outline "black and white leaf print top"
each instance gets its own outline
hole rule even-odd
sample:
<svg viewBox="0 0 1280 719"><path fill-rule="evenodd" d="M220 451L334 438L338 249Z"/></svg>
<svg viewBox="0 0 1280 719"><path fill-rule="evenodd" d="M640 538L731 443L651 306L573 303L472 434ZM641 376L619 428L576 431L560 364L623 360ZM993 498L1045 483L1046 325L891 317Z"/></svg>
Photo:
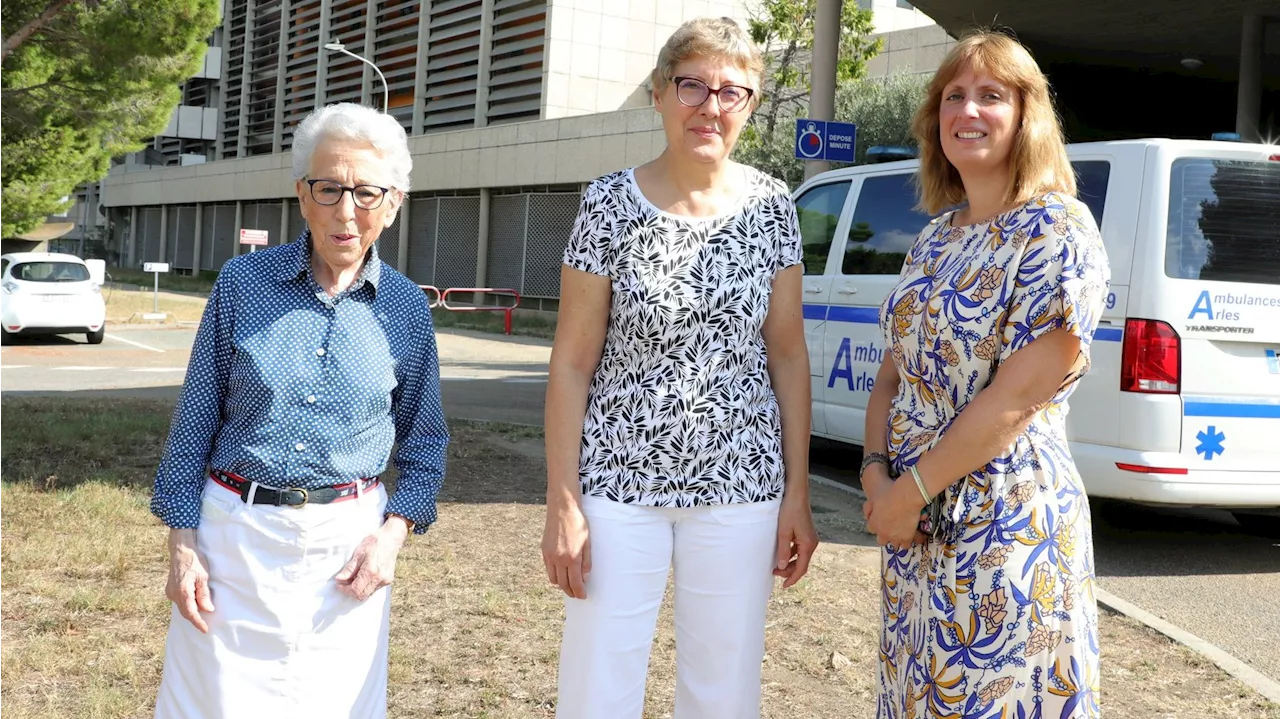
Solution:
<svg viewBox="0 0 1280 719"><path fill-rule="evenodd" d="M612 278L611 311L602 357L590 386L580 458L580 475L584 495L649 506L682 507L767 501L782 496L784 480L779 406L771 385L762 330L776 273L803 260L796 210L784 183L745 166L749 186L730 213L704 219L662 213L642 195L631 168L605 176L588 185L563 261L572 268Z"/></svg>

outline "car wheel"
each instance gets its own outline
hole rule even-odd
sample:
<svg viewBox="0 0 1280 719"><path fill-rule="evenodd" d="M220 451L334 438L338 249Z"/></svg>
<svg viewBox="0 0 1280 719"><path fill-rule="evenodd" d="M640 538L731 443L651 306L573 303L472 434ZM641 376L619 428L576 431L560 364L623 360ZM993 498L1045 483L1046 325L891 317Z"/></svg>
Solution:
<svg viewBox="0 0 1280 719"><path fill-rule="evenodd" d="M103 342L105 334L105 326L94 332L86 333L87 342L90 344L100 344Z"/></svg>
<svg viewBox="0 0 1280 719"><path fill-rule="evenodd" d="M11 344L12 340L11 334L5 330L0 330L0 345L7 346Z"/></svg>

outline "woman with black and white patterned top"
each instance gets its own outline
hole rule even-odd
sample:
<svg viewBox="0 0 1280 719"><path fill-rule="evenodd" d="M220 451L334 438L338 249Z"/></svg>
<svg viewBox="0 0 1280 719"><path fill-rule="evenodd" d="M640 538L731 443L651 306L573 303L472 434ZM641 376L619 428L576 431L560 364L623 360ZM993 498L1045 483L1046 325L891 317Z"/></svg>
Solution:
<svg viewBox="0 0 1280 719"><path fill-rule="evenodd" d="M745 32L730 19L698 19L679 27L661 51L653 77L655 107L662 116L668 147L653 162L598 178L587 189L565 254L559 322L552 356L546 408L548 511L542 548L549 580L567 594L559 679L558 718L624 719L641 717L650 647L669 571L674 563L677 652L676 718L758 717L766 608L776 574L787 588L804 576L817 541L809 506L807 465L810 428L810 378L802 320L800 235L794 206L783 183L728 159L743 126L757 103L763 62Z"/></svg>

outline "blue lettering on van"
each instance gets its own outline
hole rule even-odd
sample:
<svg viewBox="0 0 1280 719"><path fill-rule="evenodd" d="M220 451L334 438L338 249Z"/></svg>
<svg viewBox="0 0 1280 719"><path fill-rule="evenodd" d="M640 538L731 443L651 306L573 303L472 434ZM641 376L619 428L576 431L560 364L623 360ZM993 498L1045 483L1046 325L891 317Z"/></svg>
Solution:
<svg viewBox="0 0 1280 719"><path fill-rule="evenodd" d="M1192 310L1187 319L1195 319L1197 315L1203 313L1206 319L1210 320L1214 320L1210 294L1207 290L1201 292Z"/></svg>
<svg viewBox="0 0 1280 719"><path fill-rule="evenodd" d="M1210 293L1206 290L1201 292L1191 312L1188 316L1188 320L1195 319L1198 315L1203 314L1207 320L1234 321L1240 321L1240 313L1222 310L1215 313L1213 309L1213 303L1214 299L1211 299ZM1223 296L1219 295L1216 299L1220 304L1223 300Z"/></svg>
<svg viewBox="0 0 1280 719"><path fill-rule="evenodd" d="M1117 302L1117 298L1116 293L1112 292L1107 295L1106 301L1106 309L1115 309Z"/></svg>
<svg viewBox="0 0 1280 719"><path fill-rule="evenodd" d="M853 346L850 338L843 338L839 347L829 375L828 388L833 388L838 379L844 379L849 391L870 392L874 385L874 373L860 372L855 375L852 364L856 362L879 365L884 359L885 351L869 343Z"/></svg>

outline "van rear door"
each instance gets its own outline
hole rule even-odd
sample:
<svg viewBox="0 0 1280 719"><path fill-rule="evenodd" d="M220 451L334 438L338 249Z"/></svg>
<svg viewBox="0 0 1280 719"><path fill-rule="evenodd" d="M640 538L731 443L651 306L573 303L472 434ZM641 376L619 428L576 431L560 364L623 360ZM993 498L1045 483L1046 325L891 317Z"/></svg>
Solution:
<svg viewBox="0 0 1280 719"><path fill-rule="evenodd" d="M1125 328L1121 378L1122 392L1181 399L1179 454L1186 469L1231 472L1222 479L1239 483L1274 481L1280 462L1280 155L1261 145L1232 146L1216 143L1211 147L1153 147L1148 167L1158 193L1167 199L1163 248L1157 242L1147 258L1141 290L1135 281ZM1169 424L1168 418L1129 417L1129 423L1150 420L1152 431Z"/></svg>

